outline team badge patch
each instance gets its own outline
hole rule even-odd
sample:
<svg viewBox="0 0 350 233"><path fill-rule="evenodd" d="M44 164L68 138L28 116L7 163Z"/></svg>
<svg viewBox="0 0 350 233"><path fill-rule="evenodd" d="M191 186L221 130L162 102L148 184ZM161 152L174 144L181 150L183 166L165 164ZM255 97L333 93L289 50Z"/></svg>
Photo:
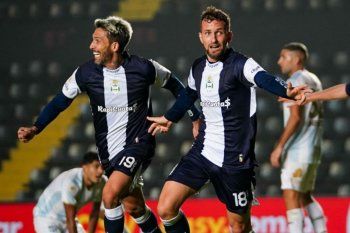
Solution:
<svg viewBox="0 0 350 233"><path fill-rule="evenodd" d="M212 90L214 87L214 83L212 81L212 77L210 76L208 76L206 82L206 89L208 90Z"/></svg>
<svg viewBox="0 0 350 233"><path fill-rule="evenodd" d="M120 92L120 88L118 80L112 80L111 91L112 93L116 94Z"/></svg>

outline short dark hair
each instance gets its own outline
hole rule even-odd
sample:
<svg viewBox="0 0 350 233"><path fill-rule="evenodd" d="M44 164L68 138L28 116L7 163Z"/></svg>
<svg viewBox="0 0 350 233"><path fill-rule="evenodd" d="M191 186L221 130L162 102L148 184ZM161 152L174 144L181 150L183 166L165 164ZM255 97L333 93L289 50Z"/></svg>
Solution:
<svg viewBox="0 0 350 233"><path fill-rule="evenodd" d="M81 165L84 165L92 163L94 161L99 161L99 158L97 153L95 152L90 151L86 153L85 153L82 160Z"/></svg>
<svg viewBox="0 0 350 233"><path fill-rule="evenodd" d="M223 21L225 24L225 30L230 31L231 31L231 20L228 14L224 12L224 11L213 6L208 6L202 13L201 18L201 22L204 20L208 22L215 20Z"/></svg>
<svg viewBox="0 0 350 233"><path fill-rule="evenodd" d="M127 46L131 39L133 32L132 28L129 22L125 20L120 17L114 16L110 16L104 19L96 19L94 23L96 29L97 28L101 28L107 31L108 33L108 39L113 42L118 42L120 47L120 51L123 52Z"/></svg>
<svg viewBox="0 0 350 233"><path fill-rule="evenodd" d="M291 42L289 43L284 45L283 48L284 49L292 51L296 51L301 53L303 55L301 59L302 63L305 64L309 57L309 54L308 49L305 44L298 42Z"/></svg>

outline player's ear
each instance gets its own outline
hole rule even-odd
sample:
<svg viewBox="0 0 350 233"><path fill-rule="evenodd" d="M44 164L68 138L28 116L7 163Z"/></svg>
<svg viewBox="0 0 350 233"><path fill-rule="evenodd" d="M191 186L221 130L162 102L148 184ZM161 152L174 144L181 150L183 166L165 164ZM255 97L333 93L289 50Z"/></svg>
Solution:
<svg viewBox="0 0 350 233"><path fill-rule="evenodd" d="M111 47L111 48L113 52L117 52L119 50L119 46L120 47L118 42L112 42Z"/></svg>

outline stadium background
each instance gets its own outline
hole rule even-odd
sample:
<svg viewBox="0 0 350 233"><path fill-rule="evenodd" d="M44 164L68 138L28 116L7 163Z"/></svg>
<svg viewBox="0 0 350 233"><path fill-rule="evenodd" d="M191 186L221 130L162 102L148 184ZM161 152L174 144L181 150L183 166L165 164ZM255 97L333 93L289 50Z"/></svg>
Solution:
<svg viewBox="0 0 350 233"><path fill-rule="evenodd" d="M232 28L234 35L232 47L255 59L267 70L280 76L278 67L276 63L280 49L285 43L292 41L300 41L306 44L311 52L311 56L308 68L317 74L325 87L350 80L350 22L349 18L350 2L346 0L223 0L219 1L189 0L147 0L91 1L55 0L45 1L1 0L0 5L1 54L0 59L1 80L0 93L0 200L3 205L10 203L35 202L44 188L61 172L78 165L82 155L87 150L95 150L94 133L88 101L84 96L75 100L71 107L30 144L19 144L16 138L17 127L31 125L35 117L48 99L57 93L76 67L92 57L89 47L95 18L116 14L130 20L133 26L134 34L129 49L130 53L157 60L171 70L185 82L192 62L197 57L202 55L203 51L198 39L199 19L202 10L209 5L225 9L232 17ZM350 126L350 100L325 103L324 122L323 160L320 166L315 192L318 197L330 197L343 201L348 207L350 192ZM258 132L256 144L256 152L260 167L256 169L258 185L256 192L259 197L280 197L279 169L273 169L269 163L269 155L282 129L282 109L274 96L258 90ZM189 119L185 118L177 124L167 136L158 136L158 147L153 163L144 175L145 185L144 193L149 200L157 198L165 177L192 143ZM168 91L152 87L152 94L154 114L162 114L174 101ZM194 198L215 198L214 190L210 187ZM0 216L0 224L7 214L3 212Z"/></svg>

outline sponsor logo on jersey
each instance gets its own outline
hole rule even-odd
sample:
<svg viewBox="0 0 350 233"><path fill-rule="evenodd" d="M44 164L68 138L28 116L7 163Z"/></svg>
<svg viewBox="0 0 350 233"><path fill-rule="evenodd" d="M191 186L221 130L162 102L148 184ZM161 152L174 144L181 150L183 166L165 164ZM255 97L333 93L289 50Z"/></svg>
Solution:
<svg viewBox="0 0 350 233"><path fill-rule="evenodd" d="M277 78L276 76L275 81L279 82L280 85L286 88L287 88L288 85L287 84L282 78L278 77Z"/></svg>
<svg viewBox="0 0 350 233"><path fill-rule="evenodd" d="M257 65L256 67L251 70L251 72L252 74L258 71L260 70L258 69L262 69L260 65Z"/></svg>
<svg viewBox="0 0 350 233"><path fill-rule="evenodd" d="M97 111L100 112L106 113L113 112L135 112L137 109L137 103L133 104L135 105L129 106L124 106L120 107L114 106L105 107L101 106L97 106Z"/></svg>
<svg viewBox="0 0 350 233"><path fill-rule="evenodd" d="M200 102L200 106L205 107L226 107L227 110L230 105L231 105L230 98L227 97L225 101L222 102L218 101L202 101Z"/></svg>

